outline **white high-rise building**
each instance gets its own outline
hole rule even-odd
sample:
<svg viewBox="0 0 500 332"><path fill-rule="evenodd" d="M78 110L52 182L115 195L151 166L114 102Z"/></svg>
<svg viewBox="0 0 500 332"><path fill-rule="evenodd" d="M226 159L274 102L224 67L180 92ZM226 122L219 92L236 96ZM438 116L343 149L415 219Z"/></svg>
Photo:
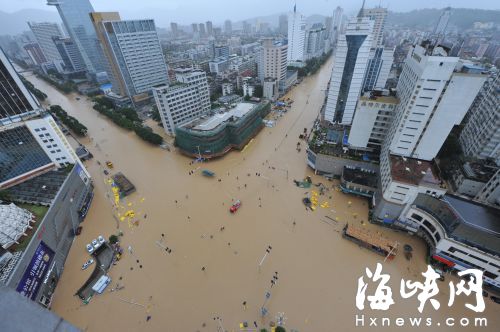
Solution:
<svg viewBox="0 0 500 332"><path fill-rule="evenodd" d="M205 113L210 110L210 103L208 85L205 72L201 71L195 71L188 69L178 69L176 72L177 83L171 86L164 85L153 88L153 95L162 120L164 130L170 135L175 135L175 128L198 118Z"/></svg>
<svg viewBox="0 0 500 332"><path fill-rule="evenodd" d="M287 49L289 45L287 45L280 41L275 41L271 38L267 38L263 40L263 48L261 49L259 66L259 79L263 82L267 78L272 78L277 80L278 87L280 81L284 81L286 79L287 63Z"/></svg>
<svg viewBox="0 0 500 332"><path fill-rule="evenodd" d="M486 84L474 102L466 117L466 123L460 135L460 141L464 154L481 159L492 158L500 166L500 76L497 72Z"/></svg>
<svg viewBox="0 0 500 332"><path fill-rule="evenodd" d="M91 18L109 64L110 68L113 92L122 96L133 97L137 100L144 98L150 93L152 87L168 83L168 71L153 19L133 20L120 20L119 14L115 12L107 13L91 13Z"/></svg>
<svg viewBox="0 0 500 332"><path fill-rule="evenodd" d="M28 25L35 36L36 39L47 61L61 60L61 56L59 53L53 40L53 38L59 38L63 37L62 32L58 24L54 23L46 22L42 22L38 23L34 22L28 22Z"/></svg>
<svg viewBox="0 0 500 332"><path fill-rule="evenodd" d="M358 17L353 18L348 22L345 33L340 36L335 54L335 59L331 77L324 117L328 122L351 125L357 102L360 95L368 63L372 38L373 22L369 17Z"/></svg>
<svg viewBox="0 0 500 332"><path fill-rule="evenodd" d="M444 49L426 44L427 48L418 45L409 50L397 87L397 93L400 101L392 124L383 147L393 154L430 161L435 157L454 126L460 124L486 79L485 75L464 73L456 71L457 65L459 61L459 57L449 57Z"/></svg>
<svg viewBox="0 0 500 332"><path fill-rule="evenodd" d="M383 42L385 23L387 15L387 9L379 7L375 8L364 8L364 5L360 11L360 15L370 18L374 23L373 34L368 66L363 85L363 91L370 91L376 89L384 89L392 66L393 60L394 49L384 47Z"/></svg>
<svg viewBox="0 0 500 332"><path fill-rule="evenodd" d="M442 36L445 34L447 26L448 26L449 20L451 16L451 7L446 7L448 8L444 8L441 14L438 22L433 32L435 36Z"/></svg>
<svg viewBox="0 0 500 332"><path fill-rule="evenodd" d="M332 41L334 45L337 43L338 39L342 32L343 18L343 10L339 5L335 10L333 14L333 18L332 31L330 32L331 38Z"/></svg>
<svg viewBox="0 0 500 332"><path fill-rule="evenodd" d="M325 49L325 37L326 29L323 27L319 27L315 28L312 28L306 31L305 54L305 60L320 56L324 53Z"/></svg>
<svg viewBox="0 0 500 332"><path fill-rule="evenodd" d="M294 11L288 14L288 45L287 62L289 63L299 61L304 61L304 52L306 32L306 26L305 17L301 14L296 11L296 6L294 6Z"/></svg>
<svg viewBox="0 0 500 332"><path fill-rule="evenodd" d="M363 7L360 11L361 16L368 17L374 21L373 33L372 40L372 48L377 48L383 46L383 41L385 25L387 14L387 9L379 7L373 8L365 8Z"/></svg>

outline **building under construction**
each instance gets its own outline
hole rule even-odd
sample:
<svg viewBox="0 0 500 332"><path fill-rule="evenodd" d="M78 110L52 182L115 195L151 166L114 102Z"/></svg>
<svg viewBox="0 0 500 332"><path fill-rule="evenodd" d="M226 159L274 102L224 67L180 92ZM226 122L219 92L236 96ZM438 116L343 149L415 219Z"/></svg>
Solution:
<svg viewBox="0 0 500 332"><path fill-rule="evenodd" d="M180 152L189 156L208 159L221 156L233 149L241 150L264 126L263 119L270 111L270 103L266 101L258 104L241 102L230 109L220 111L209 117L203 117L176 128L176 138L175 143Z"/></svg>

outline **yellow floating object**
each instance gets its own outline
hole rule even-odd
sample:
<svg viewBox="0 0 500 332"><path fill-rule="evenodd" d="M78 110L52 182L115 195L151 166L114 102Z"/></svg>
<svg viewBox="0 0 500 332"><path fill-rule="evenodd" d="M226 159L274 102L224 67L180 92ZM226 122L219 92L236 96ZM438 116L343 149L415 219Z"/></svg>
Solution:
<svg viewBox="0 0 500 332"><path fill-rule="evenodd" d="M125 219L125 217L120 217L120 221L124 221Z"/></svg>
<svg viewBox="0 0 500 332"><path fill-rule="evenodd" d="M144 202L145 200L145 198L141 198L140 202Z"/></svg>
<svg viewBox="0 0 500 332"><path fill-rule="evenodd" d="M132 202L131 204L130 202L126 205L130 207L131 205L132 207Z"/></svg>

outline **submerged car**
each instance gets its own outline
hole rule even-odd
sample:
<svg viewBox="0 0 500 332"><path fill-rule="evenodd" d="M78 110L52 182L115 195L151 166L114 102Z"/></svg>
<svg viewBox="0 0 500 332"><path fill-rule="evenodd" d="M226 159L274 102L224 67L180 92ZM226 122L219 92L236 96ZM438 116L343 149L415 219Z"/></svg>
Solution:
<svg viewBox="0 0 500 332"><path fill-rule="evenodd" d="M242 201L238 200L230 207L230 212L233 213L235 213L241 206L241 202Z"/></svg>
<svg viewBox="0 0 500 332"><path fill-rule="evenodd" d="M89 266L94 263L94 260L92 259L90 259L82 265L82 270L84 270L88 268L88 266Z"/></svg>
<svg viewBox="0 0 500 332"><path fill-rule="evenodd" d="M98 248L100 245L96 239L92 240L92 245L94 249L94 250Z"/></svg>
<svg viewBox="0 0 500 332"><path fill-rule="evenodd" d="M94 251L94 247L90 244L87 244L86 247L86 249L88 253L92 253Z"/></svg>
<svg viewBox="0 0 500 332"><path fill-rule="evenodd" d="M103 244L105 241L104 237L101 235L99 235L97 239L97 241L100 243L98 244Z"/></svg>

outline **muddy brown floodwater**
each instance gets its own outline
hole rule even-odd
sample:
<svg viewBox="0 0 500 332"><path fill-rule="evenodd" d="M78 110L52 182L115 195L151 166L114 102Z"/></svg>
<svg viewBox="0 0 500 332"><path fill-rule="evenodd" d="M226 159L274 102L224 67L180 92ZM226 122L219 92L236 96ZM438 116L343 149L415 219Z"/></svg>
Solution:
<svg viewBox="0 0 500 332"><path fill-rule="evenodd" d="M295 150L298 138L304 127L310 129L323 102L332 64L330 59L317 74L307 78L286 96L295 101L291 110L272 128L264 128L243 152L232 152L222 158L200 165L217 173L214 179L203 177L189 158L147 144L132 133L121 129L92 109L90 101L84 97L76 101L77 94L63 95L43 81L28 75L28 79L48 95L48 103L58 104L88 127L88 137L81 141L94 153L94 159L85 163L95 182L95 198L84 222L82 234L75 239L54 297L52 310L80 328L90 331L216 331L220 323L214 317L220 317L222 326L228 331L239 330L239 322L248 322L249 326L268 327L279 313L284 313L286 329L301 331L356 331L355 314L365 314L365 329L378 330L383 328L368 327L370 317L431 317L434 325L425 329L431 331L454 331L458 327L445 327L445 319L468 317L488 317L488 327L481 329L493 331L500 326L500 306L486 299L486 311L478 315L463 306L465 302L475 303L474 299L462 295L448 308L448 281L439 284L441 308L435 311L428 302L422 315L417 312L417 298L401 299L399 292L400 278L423 281L420 273L426 270L424 243L417 238L393 232L368 223L367 200L343 194L330 187L336 184L316 175L307 167L304 144L300 153ZM87 306L73 295L89 276L93 267L82 272L81 265L89 258L84 246L100 234L107 237L118 232L117 227L123 231L122 247L133 247L110 271L113 283L104 294L94 296ZM383 272L390 274L395 304L388 311L356 310L355 303L358 278L364 274L366 266L374 270L377 262L383 263ZM407 261L401 253L392 261L384 263L383 258L342 238L339 232L346 222L377 231L402 244L411 244L415 250L412 262ZM136 185L138 191L121 202L121 216L125 210L133 210L140 222L136 225L114 219L109 185L101 167L107 159L115 163L112 172L121 171ZM291 180L312 176L314 183L323 182L331 189L319 201L329 201L329 207L306 211L301 201L307 191L296 187ZM263 319L259 313L268 289L272 294L266 305L268 313ZM243 206L233 215L228 211L233 199L240 199ZM259 264L268 246L273 247L259 270ZM162 244L172 250L170 254L156 244L162 237ZM121 291L108 292L118 283L124 287ZM325 216L338 219L338 223L327 224ZM275 271L279 278L276 285L270 288ZM393 320L388 330L397 329ZM366 293L373 294L373 284Z"/></svg>

